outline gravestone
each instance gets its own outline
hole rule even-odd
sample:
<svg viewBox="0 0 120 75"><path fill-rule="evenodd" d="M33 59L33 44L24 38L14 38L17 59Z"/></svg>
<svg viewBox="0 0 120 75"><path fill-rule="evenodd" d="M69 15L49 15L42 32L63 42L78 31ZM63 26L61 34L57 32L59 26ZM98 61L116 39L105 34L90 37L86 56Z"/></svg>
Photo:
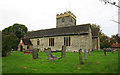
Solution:
<svg viewBox="0 0 120 75"><path fill-rule="evenodd" d="M62 46L62 50L61 57L64 58L66 54L66 46Z"/></svg>
<svg viewBox="0 0 120 75"><path fill-rule="evenodd" d="M38 49L33 49L32 51L32 55L33 59L37 59L38 57Z"/></svg>
<svg viewBox="0 0 120 75"><path fill-rule="evenodd" d="M91 52L89 48L88 50L89 56L91 56Z"/></svg>
<svg viewBox="0 0 120 75"><path fill-rule="evenodd" d="M82 57L82 49L79 49L79 64L83 64Z"/></svg>
<svg viewBox="0 0 120 75"><path fill-rule="evenodd" d="M114 51L115 50L111 49L113 55L114 52Z"/></svg>
<svg viewBox="0 0 120 75"><path fill-rule="evenodd" d="M120 49L118 49L119 54L120 53Z"/></svg>
<svg viewBox="0 0 120 75"><path fill-rule="evenodd" d="M84 58L86 61L87 57L87 53L85 48L84 50Z"/></svg>
<svg viewBox="0 0 120 75"><path fill-rule="evenodd" d="M104 49L104 56L106 56L106 49Z"/></svg>
<svg viewBox="0 0 120 75"><path fill-rule="evenodd" d="M51 61L58 59L60 58L58 58L54 55L52 55L51 50L51 48L47 48L49 49L45 49L46 55L48 56L48 60Z"/></svg>

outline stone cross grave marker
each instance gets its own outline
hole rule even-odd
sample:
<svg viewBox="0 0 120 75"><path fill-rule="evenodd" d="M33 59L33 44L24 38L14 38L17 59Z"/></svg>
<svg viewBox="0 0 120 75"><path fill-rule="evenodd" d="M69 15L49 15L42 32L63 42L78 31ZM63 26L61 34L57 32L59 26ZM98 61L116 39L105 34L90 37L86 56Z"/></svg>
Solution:
<svg viewBox="0 0 120 75"><path fill-rule="evenodd" d="M106 56L106 49L104 49L104 56Z"/></svg>
<svg viewBox="0 0 120 75"><path fill-rule="evenodd" d="M62 48L61 57L64 58L66 54L66 46L62 46Z"/></svg>
<svg viewBox="0 0 120 75"><path fill-rule="evenodd" d="M79 64L83 64L82 57L82 49L79 49Z"/></svg>
<svg viewBox="0 0 120 75"><path fill-rule="evenodd" d="M32 55L33 59L37 59L38 57L38 49L33 49L32 51Z"/></svg>

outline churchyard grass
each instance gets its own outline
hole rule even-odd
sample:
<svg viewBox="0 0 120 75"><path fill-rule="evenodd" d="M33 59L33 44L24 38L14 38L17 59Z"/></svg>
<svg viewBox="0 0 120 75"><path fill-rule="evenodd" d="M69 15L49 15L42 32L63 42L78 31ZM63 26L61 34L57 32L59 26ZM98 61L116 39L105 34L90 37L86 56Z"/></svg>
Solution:
<svg viewBox="0 0 120 75"><path fill-rule="evenodd" d="M59 60L55 60L51 62L49 62L48 57L47 57L45 52L39 52L38 55L39 53L38 59L34 59L33 60L32 55L24 55L24 53L22 52L15 51L11 53L11 55L2 58L2 72L5 73L117 73L118 71L118 54L117 50L113 55L112 52L107 52L105 57L103 51L95 51L91 52L91 56L89 56L88 52L87 54L87 58L88 59L84 60L84 53L82 53L83 63L85 64L79 64L79 53L75 52L77 53L70 52L66 52L66 57ZM61 52L56 52L58 53L52 53L52 54L57 56L58 57L62 56L61 55Z"/></svg>

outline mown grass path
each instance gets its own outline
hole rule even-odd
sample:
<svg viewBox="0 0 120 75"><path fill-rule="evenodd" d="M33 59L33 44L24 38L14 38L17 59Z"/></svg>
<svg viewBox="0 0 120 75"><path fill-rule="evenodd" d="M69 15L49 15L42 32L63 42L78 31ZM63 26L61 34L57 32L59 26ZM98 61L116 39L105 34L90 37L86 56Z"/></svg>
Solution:
<svg viewBox="0 0 120 75"><path fill-rule="evenodd" d="M78 53L67 52L66 55L66 57L62 59L53 61L54 62L49 62L45 52L39 52L39 58L34 60L33 58L32 60L32 55L24 55L23 52L19 52L15 51L16 52L12 52L11 55L2 58L2 72L5 73L117 73L118 71L118 54L117 50L113 55L111 52L107 52L107 56L104 56L104 53L101 51L93 51L90 57L87 53L87 60L84 60L84 57L83 60L84 64L80 65L79 62L79 57ZM58 57L62 56L60 52L57 53L52 53L52 54L57 56ZM85 55L83 54L82 54L83 56Z"/></svg>

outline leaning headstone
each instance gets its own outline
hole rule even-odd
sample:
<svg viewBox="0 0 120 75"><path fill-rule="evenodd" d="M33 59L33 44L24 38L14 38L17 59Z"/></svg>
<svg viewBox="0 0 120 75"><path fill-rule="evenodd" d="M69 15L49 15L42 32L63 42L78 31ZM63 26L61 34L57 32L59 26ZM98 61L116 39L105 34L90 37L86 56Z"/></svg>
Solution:
<svg viewBox="0 0 120 75"><path fill-rule="evenodd" d="M82 49L79 49L79 64L83 64L82 57Z"/></svg>
<svg viewBox="0 0 120 75"><path fill-rule="evenodd" d="M89 48L88 50L89 56L91 56L91 52Z"/></svg>
<svg viewBox="0 0 120 75"><path fill-rule="evenodd" d="M87 57L87 53L85 48L84 50L84 58L86 61Z"/></svg>
<svg viewBox="0 0 120 75"><path fill-rule="evenodd" d="M46 55L48 56L48 60L51 61L58 59L60 58L58 58L54 55L52 55L51 50L51 48L47 48L49 49L45 49Z"/></svg>
<svg viewBox="0 0 120 75"><path fill-rule="evenodd" d="M66 54L66 46L62 46L62 53L61 54L62 58L64 58Z"/></svg>
<svg viewBox="0 0 120 75"><path fill-rule="evenodd" d="M104 49L104 56L106 56L106 49Z"/></svg>
<svg viewBox="0 0 120 75"><path fill-rule="evenodd" d="M53 61L53 58L51 56L51 52L50 48L46 49L45 50L47 57L48 55L48 60L51 61Z"/></svg>
<svg viewBox="0 0 120 75"><path fill-rule="evenodd" d="M33 59L37 59L38 57L38 49L33 49L32 51L32 55Z"/></svg>

